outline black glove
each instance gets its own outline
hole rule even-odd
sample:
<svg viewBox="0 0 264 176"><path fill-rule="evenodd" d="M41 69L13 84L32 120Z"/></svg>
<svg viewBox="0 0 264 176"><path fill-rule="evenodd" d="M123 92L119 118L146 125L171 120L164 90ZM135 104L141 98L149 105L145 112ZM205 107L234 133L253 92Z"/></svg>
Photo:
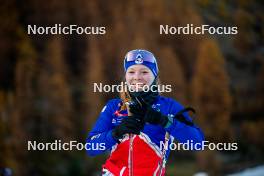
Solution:
<svg viewBox="0 0 264 176"><path fill-rule="evenodd" d="M144 117L144 121L149 123L157 125L161 125L161 126L165 127L168 122L168 117L161 114L162 113L155 110L154 110L150 105L147 109L146 113Z"/></svg>
<svg viewBox="0 0 264 176"><path fill-rule="evenodd" d="M137 116L137 118L143 121L144 119L144 118L147 108L146 106L142 106L138 103L132 102L133 103L129 105L129 111L135 116Z"/></svg>
<svg viewBox="0 0 264 176"><path fill-rule="evenodd" d="M145 92L141 91L143 92L132 92L130 93L132 100L134 103L138 103L142 106L147 105L145 104L149 105L152 105L156 99L159 94L157 91L153 92L151 91Z"/></svg>
<svg viewBox="0 0 264 176"><path fill-rule="evenodd" d="M181 122L185 124L190 126L194 126L194 123L193 122L188 120L184 117L183 113L191 111L194 115L195 114L195 110L191 107L187 107L183 109L178 112L174 117L175 118Z"/></svg>
<svg viewBox="0 0 264 176"><path fill-rule="evenodd" d="M164 127L166 126L169 120L167 116L162 115L160 112L156 111L150 107L148 107L145 117L144 116L144 121L153 124L158 124ZM195 111L194 109L190 107L186 107L178 112L173 118L174 118L183 123L190 126L194 126L194 124L193 122L188 120L184 117L183 113L191 111L191 112L195 113Z"/></svg>
<svg viewBox="0 0 264 176"><path fill-rule="evenodd" d="M118 141L123 138L123 135L128 134L135 134L139 135L141 130L144 128L144 122L141 120L136 116L130 116L127 118L122 120L121 124L115 127L112 133L113 138L117 140Z"/></svg>
<svg viewBox="0 0 264 176"><path fill-rule="evenodd" d="M140 117L143 119L146 113L148 107L152 105L156 99L159 94L157 93L159 92L154 92L148 91L150 92L134 92L129 94L131 94L132 102L130 106L129 105L131 113Z"/></svg>

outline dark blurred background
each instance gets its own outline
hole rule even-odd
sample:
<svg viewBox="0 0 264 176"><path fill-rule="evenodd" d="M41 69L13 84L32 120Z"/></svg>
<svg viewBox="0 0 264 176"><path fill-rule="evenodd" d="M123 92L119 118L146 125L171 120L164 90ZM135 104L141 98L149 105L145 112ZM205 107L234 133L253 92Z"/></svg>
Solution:
<svg viewBox="0 0 264 176"><path fill-rule="evenodd" d="M35 140L41 142L54 142L55 138L63 141L76 140L84 143L86 137L102 108L108 99L116 97L118 93L93 93L93 83L115 84L120 83L124 75L122 62L126 52L132 49L144 48L153 52L159 61L161 84L171 84L174 91L163 95L173 97L185 105L191 105L198 111L195 121L202 129L210 142L238 142L238 151L214 151L194 152L172 151L167 166L167 175L191 175L200 171L204 171L211 175L222 175L239 171L248 168L264 164L264 118L263 108L264 102L264 26L263 1L257 0L253 1L241 0L232 1L222 0L202 0L156 1L146 0L137 2L132 0L125 1L79 0L72 1L38 0L3 0L0 6L0 149L0 168L11 168L13 175L62 175L98 175L107 155L103 155L93 158L86 155L85 151L27 151L27 140ZM159 28L160 24L175 26L185 26L189 24L199 25L206 24L214 26L238 26L238 35L159 35ZM106 26L106 35L27 35L27 24L42 26L54 26L54 24L88 26Z"/></svg>

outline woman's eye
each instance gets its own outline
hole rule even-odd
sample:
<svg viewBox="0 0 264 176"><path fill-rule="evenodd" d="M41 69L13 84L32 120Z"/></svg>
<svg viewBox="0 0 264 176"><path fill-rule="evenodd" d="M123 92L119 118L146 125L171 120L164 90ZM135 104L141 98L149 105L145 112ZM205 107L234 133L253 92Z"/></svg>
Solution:
<svg viewBox="0 0 264 176"><path fill-rule="evenodd" d="M133 71L129 71L128 73L132 74L136 72Z"/></svg>
<svg viewBox="0 0 264 176"><path fill-rule="evenodd" d="M147 71L143 71L144 74L147 74L149 72Z"/></svg>

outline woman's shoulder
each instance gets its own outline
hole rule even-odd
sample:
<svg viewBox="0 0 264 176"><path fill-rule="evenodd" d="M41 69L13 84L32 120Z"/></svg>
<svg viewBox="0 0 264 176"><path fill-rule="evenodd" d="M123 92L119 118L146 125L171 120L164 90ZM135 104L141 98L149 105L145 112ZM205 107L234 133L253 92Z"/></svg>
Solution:
<svg viewBox="0 0 264 176"><path fill-rule="evenodd" d="M176 100L170 97L162 96L160 94L159 99L159 101L164 102L178 104L179 104L181 103Z"/></svg>
<svg viewBox="0 0 264 176"><path fill-rule="evenodd" d="M122 102L123 101L119 98L112 98L114 99L109 99L106 104L105 106L111 108L112 109L116 109L116 107L119 107Z"/></svg>
<svg viewBox="0 0 264 176"><path fill-rule="evenodd" d="M117 104L121 102L121 99L119 98L112 98L114 99L109 99L107 102L107 104Z"/></svg>
<svg viewBox="0 0 264 176"><path fill-rule="evenodd" d="M114 99L109 99L106 104L106 106L112 107L116 107L117 106L122 102L120 98L112 98Z"/></svg>
<svg viewBox="0 0 264 176"><path fill-rule="evenodd" d="M164 104L165 104L171 109L182 109L183 107L183 105L178 101L170 97L163 96L159 96L159 103Z"/></svg>
<svg viewBox="0 0 264 176"><path fill-rule="evenodd" d="M109 99L104 106L101 112L110 112L110 113L114 112L122 101L120 100L122 99L116 98L112 98L114 99Z"/></svg>

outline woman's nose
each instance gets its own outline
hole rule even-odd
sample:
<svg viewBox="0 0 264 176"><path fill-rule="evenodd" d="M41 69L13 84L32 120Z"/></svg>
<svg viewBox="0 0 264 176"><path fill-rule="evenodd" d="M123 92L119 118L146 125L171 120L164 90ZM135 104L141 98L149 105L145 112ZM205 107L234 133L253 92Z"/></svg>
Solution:
<svg viewBox="0 0 264 176"><path fill-rule="evenodd" d="M137 71L134 75L134 79L139 80L143 79L142 78L141 74L138 72Z"/></svg>

